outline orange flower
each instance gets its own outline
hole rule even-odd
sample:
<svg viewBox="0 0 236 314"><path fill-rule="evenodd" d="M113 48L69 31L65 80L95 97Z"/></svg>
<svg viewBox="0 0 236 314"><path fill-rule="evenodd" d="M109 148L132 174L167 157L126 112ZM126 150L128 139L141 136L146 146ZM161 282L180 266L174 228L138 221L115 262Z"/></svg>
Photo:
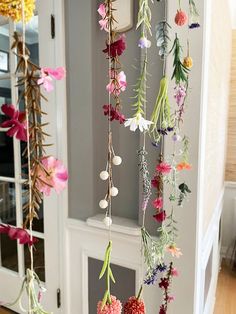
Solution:
<svg viewBox="0 0 236 314"><path fill-rule="evenodd" d="M181 248L177 248L176 245L169 245L171 246L167 247L167 251L172 254L173 257L177 257L178 258L183 255L180 249Z"/></svg>
<svg viewBox="0 0 236 314"><path fill-rule="evenodd" d="M179 162L181 163L177 164L177 167L176 167L178 171L185 170L191 170L192 167L191 164L190 164L186 162Z"/></svg>

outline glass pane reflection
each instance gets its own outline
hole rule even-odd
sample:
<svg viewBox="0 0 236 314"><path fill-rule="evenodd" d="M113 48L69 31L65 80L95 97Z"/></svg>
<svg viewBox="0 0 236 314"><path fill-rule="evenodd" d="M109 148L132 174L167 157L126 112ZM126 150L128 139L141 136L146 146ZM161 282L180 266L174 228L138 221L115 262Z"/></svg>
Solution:
<svg viewBox="0 0 236 314"><path fill-rule="evenodd" d="M8 19L4 18L5 17L0 17L0 76L9 72L10 65L9 52L9 45L10 47L9 38L9 26Z"/></svg>
<svg viewBox="0 0 236 314"><path fill-rule="evenodd" d="M0 132L0 176L2 176L10 178L14 177L14 155L13 140L11 137L7 136L6 132Z"/></svg>
<svg viewBox="0 0 236 314"><path fill-rule="evenodd" d="M13 183L6 182L0 181L0 218L1 222L6 223L4 224L16 225L16 207L15 188L15 184Z"/></svg>
<svg viewBox="0 0 236 314"><path fill-rule="evenodd" d="M2 265L1 266L13 271L18 272L18 265L17 246L17 241L9 239L9 237L5 234L1 234L0 237L1 258Z"/></svg>

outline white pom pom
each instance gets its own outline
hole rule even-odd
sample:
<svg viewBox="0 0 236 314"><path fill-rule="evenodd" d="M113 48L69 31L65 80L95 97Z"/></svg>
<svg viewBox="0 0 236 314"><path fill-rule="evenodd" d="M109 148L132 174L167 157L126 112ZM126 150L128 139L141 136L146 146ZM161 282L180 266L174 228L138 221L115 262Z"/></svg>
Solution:
<svg viewBox="0 0 236 314"><path fill-rule="evenodd" d="M114 156L112 161L114 165L120 165L122 162L122 158L119 156Z"/></svg>
<svg viewBox="0 0 236 314"><path fill-rule="evenodd" d="M109 177L109 173L106 171L102 171L100 174L100 176L101 180L105 180L104 181L108 179Z"/></svg>
<svg viewBox="0 0 236 314"><path fill-rule="evenodd" d="M110 227L112 224L112 219L111 218L106 216L103 221L106 227Z"/></svg>
<svg viewBox="0 0 236 314"><path fill-rule="evenodd" d="M99 207L102 209L106 209L108 207L108 203L107 200L104 199L99 202Z"/></svg>
<svg viewBox="0 0 236 314"><path fill-rule="evenodd" d="M114 197L117 196L119 192L118 188L114 187L112 187L110 193L112 194L110 195Z"/></svg>

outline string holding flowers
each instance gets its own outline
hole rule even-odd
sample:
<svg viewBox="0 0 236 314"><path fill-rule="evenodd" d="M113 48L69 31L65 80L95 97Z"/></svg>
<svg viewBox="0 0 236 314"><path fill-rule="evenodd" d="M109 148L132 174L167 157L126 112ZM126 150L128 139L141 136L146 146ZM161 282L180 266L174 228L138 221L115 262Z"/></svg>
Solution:
<svg viewBox="0 0 236 314"><path fill-rule="evenodd" d="M197 7L194 1L195 0L189 0L189 28L192 29L199 28L200 26L200 15L198 11Z"/></svg>

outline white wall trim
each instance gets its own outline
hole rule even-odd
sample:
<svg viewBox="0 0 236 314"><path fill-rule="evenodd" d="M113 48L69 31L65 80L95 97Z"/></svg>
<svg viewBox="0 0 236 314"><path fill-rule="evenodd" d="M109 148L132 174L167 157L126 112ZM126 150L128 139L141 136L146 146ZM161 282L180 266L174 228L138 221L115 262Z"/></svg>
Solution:
<svg viewBox="0 0 236 314"><path fill-rule="evenodd" d="M230 181L225 181L225 188L235 188L236 190L236 182Z"/></svg>

